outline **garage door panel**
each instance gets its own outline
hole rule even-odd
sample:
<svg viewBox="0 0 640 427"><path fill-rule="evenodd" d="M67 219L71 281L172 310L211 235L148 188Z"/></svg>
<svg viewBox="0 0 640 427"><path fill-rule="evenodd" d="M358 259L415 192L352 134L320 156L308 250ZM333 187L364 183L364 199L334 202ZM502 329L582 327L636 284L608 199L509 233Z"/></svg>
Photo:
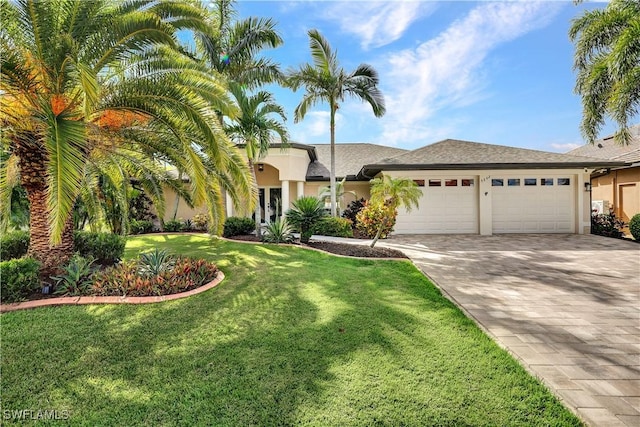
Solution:
<svg viewBox="0 0 640 427"><path fill-rule="evenodd" d="M569 233L574 231L574 211L575 207L574 198L574 178L570 179L570 185L557 186L558 178L567 178L567 176L547 176L544 178L553 178L554 185L539 185L541 179L537 178L535 186L514 186L492 187L492 220L494 233ZM503 181L507 183L509 178L520 178L520 182L524 182L524 178L531 177L505 176Z"/></svg>

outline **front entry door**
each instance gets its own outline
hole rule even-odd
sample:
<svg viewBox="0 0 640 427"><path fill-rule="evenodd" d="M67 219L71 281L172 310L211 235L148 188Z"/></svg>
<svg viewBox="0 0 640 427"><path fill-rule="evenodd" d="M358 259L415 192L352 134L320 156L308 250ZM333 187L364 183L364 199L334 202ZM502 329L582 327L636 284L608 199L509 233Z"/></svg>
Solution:
<svg viewBox="0 0 640 427"><path fill-rule="evenodd" d="M282 192L281 188L267 188L258 188L259 196L259 204L260 220L261 224L269 224L282 216L282 205L281 200ZM253 217L255 220L255 212Z"/></svg>

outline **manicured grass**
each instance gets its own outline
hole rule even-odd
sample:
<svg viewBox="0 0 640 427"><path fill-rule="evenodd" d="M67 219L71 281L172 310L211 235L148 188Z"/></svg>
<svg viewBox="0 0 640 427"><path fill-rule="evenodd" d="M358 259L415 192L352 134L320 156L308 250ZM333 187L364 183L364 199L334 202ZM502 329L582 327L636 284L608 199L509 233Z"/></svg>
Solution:
<svg viewBox="0 0 640 427"><path fill-rule="evenodd" d="M152 425L334 425L543 426L580 425L579 421L544 388L440 294L410 262L345 259L297 248L224 242L197 236L156 235L131 238L127 246L127 257L155 246L216 261L227 277L219 287L188 299L152 305L64 306L9 313L1 315L2 361L2 409L69 410L71 425Z"/></svg>

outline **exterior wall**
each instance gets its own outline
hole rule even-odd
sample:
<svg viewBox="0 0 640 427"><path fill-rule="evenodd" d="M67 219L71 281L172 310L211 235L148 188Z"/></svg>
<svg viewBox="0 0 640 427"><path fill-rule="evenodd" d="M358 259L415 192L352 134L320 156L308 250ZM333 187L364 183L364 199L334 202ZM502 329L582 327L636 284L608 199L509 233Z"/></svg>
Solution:
<svg viewBox="0 0 640 427"><path fill-rule="evenodd" d="M189 207L183 199L180 199L177 212L176 219L191 219L195 215L201 213L207 214L207 207L202 207L193 209ZM165 206L165 214L163 219L165 222L173 219L173 214L175 209L176 197L176 193L171 188L164 188Z"/></svg>
<svg viewBox="0 0 640 427"><path fill-rule="evenodd" d="M605 175L597 177L591 179L592 189L591 200L605 200L609 202L609 208L612 208L617 216L627 223L634 214L640 213L640 167L634 167L625 169L615 170Z"/></svg>
<svg viewBox="0 0 640 427"><path fill-rule="evenodd" d="M419 180L426 180L430 178L456 178L473 177L477 188L478 206L478 228L481 235L493 235L492 189L491 178L501 178L507 176L524 176L538 179L553 176L564 175L575 182L574 191L574 233L581 234L590 233L590 204L589 193L584 190L584 184L589 182L591 170L585 169L514 169L510 170L474 170L398 171L384 171L383 173L395 177L401 177Z"/></svg>

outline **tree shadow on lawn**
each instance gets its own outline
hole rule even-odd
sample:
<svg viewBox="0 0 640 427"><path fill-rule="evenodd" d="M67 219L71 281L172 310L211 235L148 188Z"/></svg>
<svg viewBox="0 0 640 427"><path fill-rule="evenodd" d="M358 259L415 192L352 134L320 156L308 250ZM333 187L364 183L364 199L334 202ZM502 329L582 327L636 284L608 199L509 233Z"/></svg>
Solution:
<svg viewBox="0 0 640 427"><path fill-rule="evenodd" d="M580 424L538 383L523 374L523 369L475 327L407 262L344 260L295 248L257 246L240 252L235 245L225 245L215 249L222 265L227 265L228 277L218 288L184 300L145 306L58 307L3 315L5 342L12 343L3 359L3 383L12 385L2 393L4 406L71 409L73 422L95 425L185 424L194 425L285 425L301 423L324 425L382 424L403 425L517 425ZM24 329L33 334L27 341L19 338ZM279 268L291 262L301 268Z"/></svg>

